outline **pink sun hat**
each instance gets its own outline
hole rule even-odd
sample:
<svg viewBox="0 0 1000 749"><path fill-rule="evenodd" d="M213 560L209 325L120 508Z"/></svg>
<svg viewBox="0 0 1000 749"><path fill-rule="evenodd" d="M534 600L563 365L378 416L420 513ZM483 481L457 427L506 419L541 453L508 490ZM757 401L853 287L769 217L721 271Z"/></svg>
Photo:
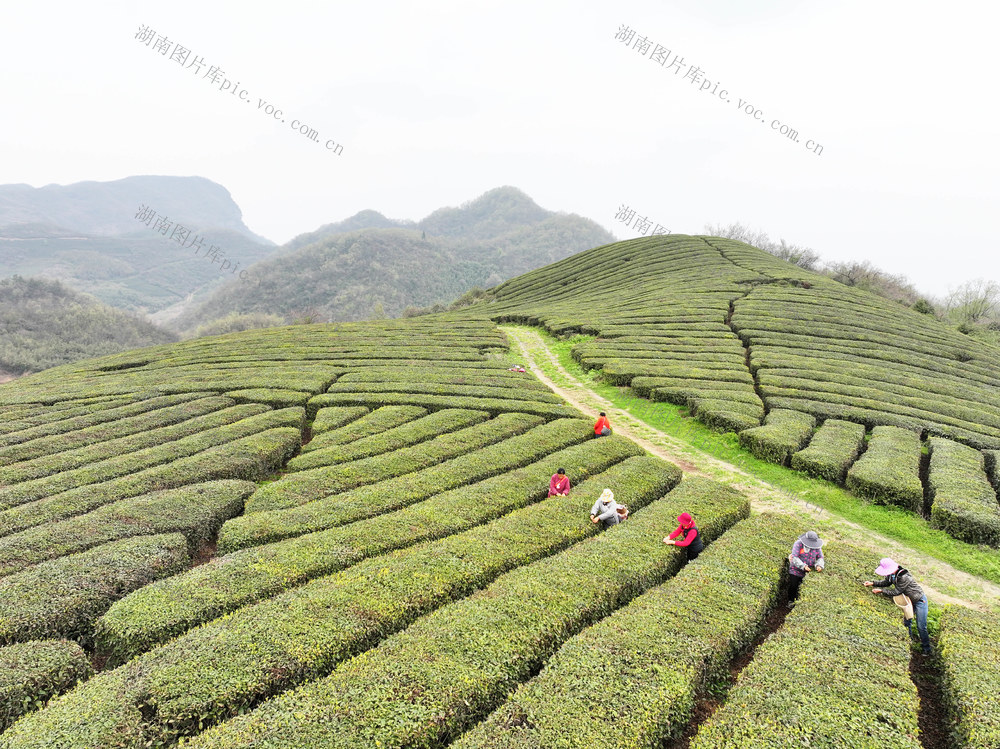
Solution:
<svg viewBox="0 0 1000 749"><path fill-rule="evenodd" d="M886 576L896 572L899 566L895 561L890 558L882 558L879 565L875 570L874 573L880 575Z"/></svg>

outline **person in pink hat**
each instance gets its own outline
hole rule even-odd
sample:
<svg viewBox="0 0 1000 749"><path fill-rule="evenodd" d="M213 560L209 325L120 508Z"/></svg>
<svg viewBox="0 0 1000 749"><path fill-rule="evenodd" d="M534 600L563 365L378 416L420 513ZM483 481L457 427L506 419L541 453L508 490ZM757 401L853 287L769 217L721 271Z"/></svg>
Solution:
<svg viewBox="0 0 1000 749"><path fill-rule="evenodd" d="M703 549L703 543L693 517L685 511L677 519L679 526L668 536L662 540L666 544L686 548L688 561L693 561Z"/></svg>
<svg viewBox="0 0 1000 749"><path fill-rule="evenodd" d="M927 627L928 601L921 587L907 570L890 558L883 558L873 573L883 576L883 580L867 581L863 584L872 588L872 593L891 598L906 596L910 601L917 622L917 626L924 656L931 654L930 643ZM904 623L912 636L911 619L904 614Z"/></svg>

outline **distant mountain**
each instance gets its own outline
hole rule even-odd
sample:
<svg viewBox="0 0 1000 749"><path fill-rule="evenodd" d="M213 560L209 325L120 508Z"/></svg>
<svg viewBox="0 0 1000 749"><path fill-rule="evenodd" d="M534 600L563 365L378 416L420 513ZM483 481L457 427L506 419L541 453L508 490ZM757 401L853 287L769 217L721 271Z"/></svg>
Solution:
<svg viewBox="0 0 1000 749"><path fill-rule="evenodd" d="M505 280L592 247L615 241L610 234L590 219L544 210L517 188L501 186L460 207L438 209L419 222L392 220L370 209L345 220L296 237L271 258L252 267L250 273L260 284L228 283L203 303L186 311L171 325L184 331L231 314L277 314L292 318L305 311L331 321L354 321L379 316L397 317L409 306L421 307L451 301L473 287L491 287Z"/></svg>
<svg viewBox="0 0 1000 749"><path fill-rule="evenodd" d="M26 185L0 185L0 276L39 276L61 280L116 307L151 313L207 293L232 275L219 272L224 258L243 269L273 253L276 245L250 231L243 222L240 210L224 187L200 177L141 176L104 183L84 182L66 186L51 185L37 189ZM178 225L190 231L188 248L169 236ZM146 225L135 217L143 204L156 215ZM219 260L214 264L205 254L216 246ZM203 249L196 254L195 237L202 237ZM165 232L155 228L160 219Z"/></svg>
<svg viewBox="0 0 1000 749"><path fill-rule="evenodd" d="M8 378L83 359L176 340L176 336L130 313L107 306L93 298L73 291L57 281L15 277L0 280L0 382Z"/></svg>

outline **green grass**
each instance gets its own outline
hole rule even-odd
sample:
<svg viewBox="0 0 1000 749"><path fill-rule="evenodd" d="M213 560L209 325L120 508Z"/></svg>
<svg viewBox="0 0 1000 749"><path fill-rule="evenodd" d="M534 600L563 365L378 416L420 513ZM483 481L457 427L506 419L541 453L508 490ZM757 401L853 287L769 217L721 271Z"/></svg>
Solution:
<svg viewBox="0 0 1000 749"><path fill-rule="evenodd" d="M953 538L943 531L931 528L923 518L901 509L866 504L842 488L822 479L815 479L793 470L760 460L740 448L736 432L717 433L689 415L686 407L660 402L653 402L632 395L628 389L599 382L597 372L585 372L569 353L575 344L594 339L586 335L559 340L538 328L511 325L539 333L563 368L598 394L649 426L681 440L714 457L732 464L760 479L821 508L929 555L957 569L1000 584L1000 550L968 544ZM557 384L571 384L547 361L541 360L542 370Z"/></svg>

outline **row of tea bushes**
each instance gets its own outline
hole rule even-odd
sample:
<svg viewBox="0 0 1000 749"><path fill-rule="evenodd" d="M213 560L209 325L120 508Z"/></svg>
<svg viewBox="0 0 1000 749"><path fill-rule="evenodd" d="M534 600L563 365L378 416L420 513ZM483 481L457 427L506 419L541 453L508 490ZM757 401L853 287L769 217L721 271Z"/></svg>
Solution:
<svg viewBox="0 0 1000 749"><path fill-rule="evenodd" d="M989 544L1000 547L1000 507L996 490L987 478L983 454L972 448L941 438L931 437L929 441L930 451L930 462L928 474L928 485L931 501L931 520L933 525L944 530L952 536L974 544Z"/></svg>
<svg viewBox="0 0 1000 749"><path fill-rule="evenodd" d="M378 435L385 431L427 415L427 410L416 406L385 406L369 413L367 409L359 416L351 420L351 429L322 429L320 433L314 432L312 440L302 448L304 453L320 448L343 444L366 437ZM328 409L321 409L316 418L318 421L319 413Z"/></svg>
<svg viewBox="0 0 1000 749"><path fill-rule="evenodd" d="M63 640L42 640L15 644L0 648L0 733L21 716L42 707L48 699L69 689L79 681L90 677L93 672L87 656L78 644Z"/></svg>
<svg viewBox="0 0 1000 749"><path fill-rule="evenodd" d="M939 643L942 678L941 689L950 720L954 744L959 749L993 749L1000 745L1000 697L996 688L1000 681L1000 615L950 605L945 607L940 620Z"/></svg>
<svg viewBox="0 0 1000 749"><path fill-rule="evenodd" d="M920 464L922 450L919 433L891 426L879 426L874 429L866 451L847 473L846 486L857 495L878 504L894 504L916 512L921 512L924 496L923 487L920 477Z"/></svg>
<svg viewBox="0 0 1000 749"><path fill-rule="evenodd" d="M854 464L864 445L865 429L863 425L841 420L827 419L814 434L807 447L793 454L789 462L793 469L839 484L845 484L848 469Z"/></svg>
<svg viewBox="0 0 1000 749"><path fill-rule="evenodd" d="M620 436L586 442L559 450L534 463L482 481L434 495L409 507L327 530L240 551L214 559L183 574L152 583L118 602L98 621L96 639L101 650L111 654L113 662L121 662L203 622L298 586L310 579L342 570L364 559L468 529L546 498L549 477L558 465L564 467L574 485L643 451Z"/></svg>
<svg viewBox="0 0 1000 749"><path fill-rule="evenodd" d="M327 432L338 430L345 425L356 421L370 412L367 407L331 407L319 409L316 413L311 426L311 432L314 439L318 436Z"/></svg>
<svg viewBox="0 0 1000 749"><path fill-rule="evenodd" d="M739 444L760 459L786 466L792 454L802 449L809 441L812 436L815 423L815 418L808 414L789 410L777 409L771 411L766 417L764 425L739 432Z"/></svg>

